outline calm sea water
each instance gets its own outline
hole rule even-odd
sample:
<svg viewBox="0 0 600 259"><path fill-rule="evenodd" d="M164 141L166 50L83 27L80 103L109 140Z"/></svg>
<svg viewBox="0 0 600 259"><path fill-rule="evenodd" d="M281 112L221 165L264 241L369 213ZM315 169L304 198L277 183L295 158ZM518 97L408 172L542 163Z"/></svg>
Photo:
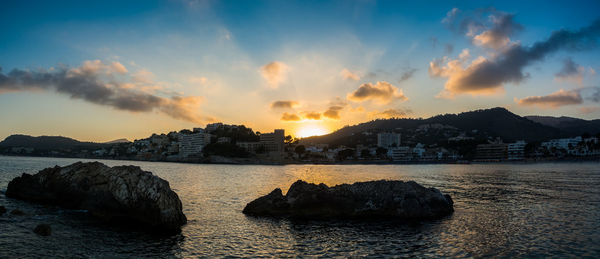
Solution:
<svg viewBox="0 0 600 259"><path fill-rule="evenodd" d="M61 256L66 257L163 257L240 256L259 257L363 256L470 257L600 257L600 163L588 163L434 165L298 165L278 166L228 165L205 165L125 161L100 161L111 166L129 164L137 165L169 181L172 187L179 195L189 222L178 236L158 237L139 232L113 228L86 217L83 212L41 206L5 198L4 192L9 181L24 172L34 173L43 168L74 163L78 159L0 157L0 204L10 209L18 208L26 212L25 216L0 215L0 258ZM440 220L414 223L391 221L364 222L356 221L294 221L247 217L241 212L246 203L279 187L284 191L297 179L331 185L378 179L414 180L428 187L435 187L452 196L455 202L455 214ZM38 223L49 223L54 231L50 237L40 237L31 232Z"/></svg>

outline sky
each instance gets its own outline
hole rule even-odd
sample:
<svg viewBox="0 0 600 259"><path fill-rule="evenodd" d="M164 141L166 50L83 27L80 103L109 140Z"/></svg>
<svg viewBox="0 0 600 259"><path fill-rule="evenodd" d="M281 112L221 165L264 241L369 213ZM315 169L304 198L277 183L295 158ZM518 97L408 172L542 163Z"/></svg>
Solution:
<svg viewBox="0 0 600 259"><path fill-rule="evenodd" d="M381 118L415 118L503 106L518 115L568 116L589 119L600 118L600 2L595 1L233 1L190 0L152 1L3 1L0 16L3 32L0 36L0 139L15 134L68 136L79 140L103 142L121 138L132 140L186 128L203 127L209 123L243 124L263 133L281 127L289 134L300 137L331 132L342 127Z"/></svg>

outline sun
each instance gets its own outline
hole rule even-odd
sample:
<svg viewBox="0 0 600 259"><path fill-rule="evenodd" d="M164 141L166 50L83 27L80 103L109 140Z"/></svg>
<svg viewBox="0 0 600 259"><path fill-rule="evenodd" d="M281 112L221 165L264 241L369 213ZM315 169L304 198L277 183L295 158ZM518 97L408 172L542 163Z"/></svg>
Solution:
<svg viewBox="0 0 600 259"><path fill-rule="evenodd" d="M327 129L324 128L320 126L311 125L309 126L304 126L297 131L296 133L297 137L303 138L313 136L323 135L328 133Z"/></svg>

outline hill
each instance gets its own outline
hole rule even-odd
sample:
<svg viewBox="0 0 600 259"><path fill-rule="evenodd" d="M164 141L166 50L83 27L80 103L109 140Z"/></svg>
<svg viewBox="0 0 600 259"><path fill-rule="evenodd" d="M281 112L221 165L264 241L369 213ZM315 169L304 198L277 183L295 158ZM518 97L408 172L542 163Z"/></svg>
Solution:
<svg viewBox="0 0 600 259"><path fill-rule="evenodd" d="M586 133L593 135L600 133L600 119L592 120L586 120L577 118L569 117L561 116L563 117L541 116L524 116L528 119L539 123L545 125L553 127L561 130L571 135L582 135Z"/></svg>
<svg viewBox="0 0 600 259"><path fill-rule="evenodd" d="M4 141L0 142L0 147L6 148L9 147L16 147L33 148L37 150L58 150L62 149L85 148L99 148L105 146L105 144L89 142L81 142L67 137L57 136L40 136L36 137L25 135L20 135L12 135L6 138Z"/></svg>
<svg viewBox="0 0 600 259"><path fill-rule="evenodd" d="M352 126L348 126L327 135L311 137L302 140L306 143L325 143L329 144L358 143L362 141L350 141L362 132L396 131L403 134L403 138L410 142L410 137L414 142L427 143L434 143L447 140L449 134L460 134L460 132L467 132L480 139L486 139L490 137L500 137L506 142L524 140L528 142L545 140L569 135L569 133L556 128L533 121L515 114L504 108L497 107L489 109L471 111L458 114L447 114L434 116L426 119L412 119L408 118L380 119ZM446 128L427 135L420 134L419 128L436 125Z"/></svg>
<svg viewBox="0 0 600 259"><path fill-rule="evenodd" d="M131 141L129 141L129 140L125 138L121 138L121 139L112 140L112 141L105 142L102 144L116 144L127 143L131 143Z"/></svg>

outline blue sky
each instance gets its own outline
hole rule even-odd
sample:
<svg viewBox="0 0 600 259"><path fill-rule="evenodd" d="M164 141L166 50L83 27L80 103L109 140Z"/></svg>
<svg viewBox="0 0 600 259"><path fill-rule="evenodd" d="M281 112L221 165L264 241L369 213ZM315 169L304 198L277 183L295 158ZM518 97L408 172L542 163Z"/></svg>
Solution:
<svg viewBox="0 0 600 259"><path fill-rule="evenodd" d="M85 140L101 141L124 137L131 139L144 137L154 132L165 132L198 126L215 121L247 125L261 131L283 128L296 135L329 132L342 126L386 117L427 117L436 114L502 106L520 115L536 114L600 119L599 86L600 52L596 45L599 34L592 25L600 18L599 1L230 1L6 1L0 11L0 19L5 31L0 37L0 74L7 78L0 86L0 138L15 133L38 135L65 135ZM547 41L556 30L574 32L592 26L579 41L561 44L556 50L544 52L541 58L529 59L516 71L503 70L502 64L521 61L519 57L510 56L510 50L532 51L531 44ZM22 75L10 74L12 70L54 79L25 83ZM110 92L99 99L88 89L105 90ZM73 77L93 85L69 84ZM276 101L288 101L287 105L274 107Z"/></svg>

